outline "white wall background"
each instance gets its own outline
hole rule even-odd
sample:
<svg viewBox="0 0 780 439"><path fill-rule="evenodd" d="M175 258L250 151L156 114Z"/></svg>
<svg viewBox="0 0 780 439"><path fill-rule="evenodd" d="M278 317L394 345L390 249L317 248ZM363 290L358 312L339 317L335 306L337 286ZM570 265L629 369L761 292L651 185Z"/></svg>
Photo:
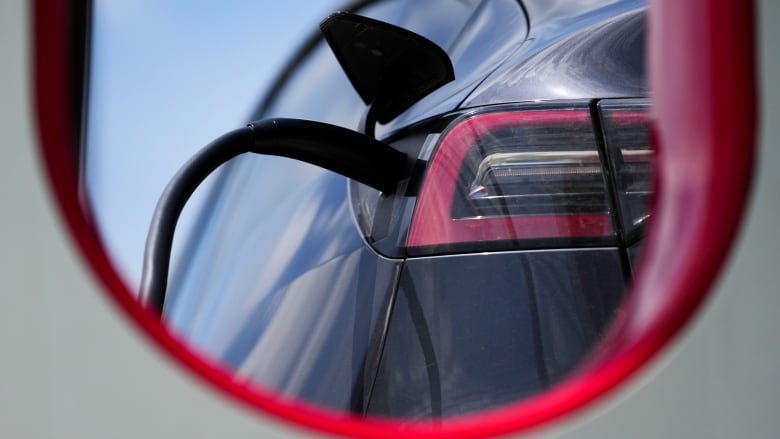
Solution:
<svg viewBox="0 0 780 439"><path fill-rule="evenodd" d="M0 1L0 192L0 410L0 438L265 437L276 438L305 436L311 433L259 416L211 391L165 359L128 324L104 298L76 254L53 209L38 164L29 91L27 6L21 2ZM780 317L780 291L778 278L780 239L780 197L776 194L780 184L780 90L775 81L780 78L777 22L780 18L780 2L763 0L759 2L761 98L761 143L755 189L745 227L715 296L685 336L648 371L612 397L563 424L539 432L544 435L572 437L644 437L771 438L780 430Z"/></svg>

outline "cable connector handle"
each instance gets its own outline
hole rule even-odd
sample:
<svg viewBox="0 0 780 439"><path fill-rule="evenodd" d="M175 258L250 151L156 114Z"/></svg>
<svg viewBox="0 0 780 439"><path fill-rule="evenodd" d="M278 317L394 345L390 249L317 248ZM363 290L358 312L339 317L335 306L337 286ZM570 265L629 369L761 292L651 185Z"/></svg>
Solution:
<svg viewBox="0 0 780 439"><path fill-rule="evenodd" d="M406 155L382 142L352 130L320 122L296 119L275 118L252 122L247 126L255 132L255 153L288 157L316 165L340 174L386 193L393 192L400 180L407 176L409 170L406 161Z"/></svg>

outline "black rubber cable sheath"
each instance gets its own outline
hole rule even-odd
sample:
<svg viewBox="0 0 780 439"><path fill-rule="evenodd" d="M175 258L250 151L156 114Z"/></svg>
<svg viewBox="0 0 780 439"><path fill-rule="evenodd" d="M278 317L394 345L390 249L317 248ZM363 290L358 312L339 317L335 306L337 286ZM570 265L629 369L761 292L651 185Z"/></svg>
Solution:
<svg viewBox="0 0 780 439"><path fill-rule="evenodd" d="M141 297L150 309L161 312L165 298L169 269L171 249L176 225L180 215L187 201L203 180L222 164L243 153L250 151L254 145L254 133L250 128L245 127L225 134L218 138L196 153L177 173L165 188L157 204L151 223L146 242L140 289Z"/></svg>
<svg viewBox="0 0 780 439"><path fill-rule="evenodd" d="M378 140L355 131L329 124L299 119L267 119L251 123L249 127L255 131L255 147L252 151L259 154L282 156L307 162L335 172L387 193L393 192L401 179L408 175L413 162L407 162L406 155Z"/></svg>
<svg viewBox="0 0 780 439"><path fill-rule="evenodd" d="M338 173L387 193L394 191L399 181L407 176L411 166L404 154L381 142L351 130L323 123L296 119L267 119L250 124L246 127L235 130L221 136L196 153L177 173L163 191L154 213L146 243L140 289L140 297L147 307L161 314L163 309L167 287L171 250L176 225L183 208L196 188L218 167L233 158L246 152L287 157L307 162Z"/></svg>

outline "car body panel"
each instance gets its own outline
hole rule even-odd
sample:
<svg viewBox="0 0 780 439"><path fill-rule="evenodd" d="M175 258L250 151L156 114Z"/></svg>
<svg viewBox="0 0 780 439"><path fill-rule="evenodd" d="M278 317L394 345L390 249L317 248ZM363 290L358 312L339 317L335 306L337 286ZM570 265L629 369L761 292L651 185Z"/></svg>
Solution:
<svg viewBox="0 0 780 439"><path fill-rule="evenodd" d="M401 277L383 356L371 397L368 414L386 417L415 418L450 416L497 407L541 392L571 371L599 338L621 298L625 286L623 274L613 268L622 265L618 249L603 248L590 250L548 250L431 257L408 259Z"/></svg>
<svg viewBox="0 0 780 439"><path fill-rule="evenodd" d="M493 73L466 99L463 106L469 107L516 101L526 101L560 99L578 99L643 96L647 94L644 60L644 1L564 2L526 1L530 25L528 40L522 49Z"/></svg>

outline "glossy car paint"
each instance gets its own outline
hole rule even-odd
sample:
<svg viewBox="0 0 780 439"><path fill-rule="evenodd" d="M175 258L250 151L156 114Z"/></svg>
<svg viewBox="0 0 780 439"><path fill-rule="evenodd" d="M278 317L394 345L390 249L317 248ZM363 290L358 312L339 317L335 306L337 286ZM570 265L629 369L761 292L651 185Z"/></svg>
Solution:
<svg viewBox="0 0 780 439"><path fill-rule="evenodd" d="M600 251L563 249L545 252L474 254L436 258L404 258L405 219L393 222L387 234L396 238L370 247L361 236L353 210L362 189L351 187L352 202L344 178L307 165L268 157L241 157L223 170L211 201L205 207L187 258L172 280L165 316L176 332L195 347L253 382L318 405L383 416L455 415L497 406L540 392L567 375L598 340L624 293L628 261L624 250L603 245ZM452 57L457 79L428 96L378 132L392 133L391 142L411 156L419 155L427 136L441 131L450 115L433 121L430 117L475 105L564 97L545 88L531 96L524 80L513 87L501 78L525 75L530 83L546 68L569 73L549 76L550 88L580 88L567 96L588 98L641 96L644 92L642 2L596 2L585 8L554 10L539 17L533 4L528 15L517 2L463 2L452 12L450 2L377 2L360 12L411 29L439 43ZM281 116L308 118L357 129L364 107L327 47L322 43L313 47L268 98L256 118ZM441 313L459 314L480 305L492 310L492 321L505 323L496 327L478 319L433 326L432 332L419 323ZM398 195L382 200L378 216L398 217L400 206L415 199ZM438 400L439 409L412 406L391 398L399 391L416 392L421 402ZM506 373L479 367L488 359L507 366ZM440 384L419 382L423 370L439 376ZM547 27L560 28L554 39L533 36ZM587 57L595 51L610 61L607 69ZM410 370L410 375L387 378L388 370ZM578 75L600 75L598 82L576 81ZM501 70L506 63L526 68L523 73ZM425 355L419 357L404 351L421 344ZM411 292L420 299L417 310L407 304ZM470 273L458 282L451 281L455 273ZM503 389L494 395L484 389ZM485 77L497 84L486 87ZM474 349L483 356L467 355ZM529 362L516 359L539 357Z"/></svg>
<svg viewBox="0 0 780 439"><path fill-rule="evenodd" d="M165 344L175 351L178 358L188 358L188 362L194 367L198 368L205 376L209 376L213 382L219 382L228 387L230 387L229 382L218 376L212 367L201 367L197 365L202 363L196 358L192 357L186 352L176 348L177 344L169 338L166 338L165 333L160 331L159 326L155 326L153 322L139 312L137 305L133 305L132 302L127 301L119 296L116 297L120 300L125 300L124 302L127 309L131 310L136 319L146 324L143 326L156 335L161 342ZM736 16L737 17L736 24L732 23L736 28L744 30L745 28L745 24L749 24L749 19L746 21L746 17L749 18L749 15L745 15L743 11L737 8L736 15L726 8L724 8L725 4L717 4L717 9L714 5L712 11L716 12L711 16L721 18L728 17L732 19ZM660 339L662 344L666 333L667 334L674 331L684 320L686 315L692 308L687 306L680 309L672 314L672 319L661 323L671 328L671 329L660 332L656 340ZM511 428L517 428L518 425L528 425L526 424L511 423L508 418L504 418L505 424L497 421L496 419L480 418L479 423L482 425L491 425L493 428L485 428L477 430L470 430L473 434L494 432L501 431L507 431L502 429L509 425L515 425ZM612 377L599 382L603 384L594 384L586 394L592 395L593 390L597 395L600 391L599 388L603 389L602 385L610 386L610 382L614 384L616 377L619 382L620 376L633 370L631 364L636 364L636 360L632 360L626 363L622 363L629 365L624 368L622 372L602 374L601 377L608 376ZM78 209L74 210L73 209L74 204L63 203L71 221L75 230L79 231L78 234L83 234L85 230L88 230L81 221L79 216ZM700 232L702 235L713 231L729 234L728 230L733 230L735 220L733 215L728 217L725 221L717 223L721 225L713 227L706 227ZM338 429L338 425L326 422L326 418L318 418L316 417L308 418L309 415L298 415L298 417L291 411L280 410L276 413L284 412L286 416L290 416L294 418L304 420L308 419L316 424L324 427L328 424L331 428ZM749 54L745 54L743 50L738 56L734 51L727 51L729 50L720 53L719 62L746 61L746 60L740 56L747 56L749 59ZM709 267L708 270L712 269L713 263L717 268L717 266L725 247L720 243L713 255L701 259L710 262L705 262L705 267ZM660 346L660 344L654 343L649 343L644 346L650 346L639 350L640 354L633 357L634 359L639 358L639 361L643 361L642 358L647 358L647 355L652 355L652 352ZM704 288L705 290L711 279L706 279L700 284L696 284L694 283L690 290L691 297L695 296L700 297ZM265 407L269 410L275 411L273 407L279 407L266 401L266 403L262 403L263 399L258 396L253 397L234 388L233 389L239 397L254 398L253 400L258 402L260 404L267 404ZM686 27L684 31L680 28L671 27L675 29L680 33L670 35L670 38L683 38L677 41L685 40L686 32L691 32L700 31L700 28L692 27ZM688 11L688 14L683 14L679 16L682 23L687 22L684 20L688 20L693 16L699 18L698 14L693 14L694 10L698 12L701 10L694 7L700 7L703 5L693 5L691 9L686 9L682 12ZM560 413L561 407L571 407L571 404L578 405L577 401L582 402L582 397L573 397L574 395L570 393L568 395L572 399L568 404L558 405L558 409L553 409L553 413ZM721 86L732 87L727 90L742 90L739 86L734 84L739 84L739 82L728 82L723 83L723 77L718 78L716 83ZM531 410L531 412L538 414L525 418L525 422L536 422L528 419L549 419L544 416L549 416L549 412L545 415L539 413L545 413L543 409L541 412ZM56 144L59 142L51 140L53 136L63 127L54 125L45 137L49 139L49 144ZM752 132L750 128L743 125L739 127L747 129L739 131L745 138L742 139L749 147L750 143L750 133ZM353 432L361 431L368 435L372 431L375 435L378 430L370 430L368 429L362 430L355 424L349 424L346 428ZM666 5L669 9L662 9L663 12L659 12L660 16L671 19L673 17L669 15L669 11L676 12L681 12L670 5ZM715 33L705 33L703 34L695 34L704 39L700 40L694 39L694 42L698 44L709 41L707 38L711 37ZM684 78L687 80L696 75L686 75L687 70L684 68L679 71L680 75L678 76L673 75L672 78ZM695 48L699 46L693 45L689 46L683 45L682 47L678 47L679 53L686 54L684 53L690 54L691 47ZM88 254L91 259L95 259L97 264L100 253L100 249L98 245L96 248L93 248L94 252ZM744 187L744 181L731 179L729 182L739 188ZM543 405L538 405L539 401L531 401L523 406L529 408L538 407L543 407ZM728 166L724 166L721 170L724 172L718 174L720 175L733 176L733 172L730 171ZM663 126L675 127L674 119L663 119L664 121ZM680 62L678 57L677 59L678 64L675 65L682 65L690 68L690 71L695 72L695 63L686 66L685 62ZM710 208L717 208L718 205L714 198L710 198L707 202ZM698 93L704 93L706 96L709 90L702 91L702 89L706 89L706 87L698 87L694 86L693 89ZM690 281L686 281L681 284L677 282L673 283L678 289L682 285L684 289L686 285L691 286ZM637 349L633 348L631 343L626 343L627 349L625 352L637 352ZM640 288L645 284L640 282L640 287L637 291L638 297L642 298L644 289ZM744 121L748 121L748 126L750 122L750 117L748 117L735 119L740 123L744 123ZM733 102L736 96L727 94L726 102ZM693 271L688 276L689 279L695 279L697 275L697 272ZM662 94L659 99L664 102L669 102L666 95ZM83 247L85 244L85 240L88 244L90 237L86 236L83 241L79 241ZM721 111L714 106L709 107L703 107L712 111ZM668 84L664 87L659 86L659 90L669 91L669 86ZM733 200L727 195L726 196L722 196L717 200ZM683 247L687 252L696 251L700 251L697 245L697 250L691 250L691 247ZM739 420L753 419L750 417L745 417L744 414L740 414ZM102 272L103 280L110 279L109 275ZM719 235L712 235L708 237L712 240L717 240ZM66 142L67 136L59 138L62 144ZM718 125L723 129L728 129L728 125ZM694 307L698 300L693 300L686 303L693 303ZM691 56L692 62L701 60ZM659 210L659 212L664 213L670 212L670 210ZM548 398L546 401L555 400L554 396L553 398ZM691 82L687 83L683 82L686 86L690 86ZM568 389L567 385L562 386L564 390ZM629 334L639 334L642 332L633 332ZM743 76L738 78L743 80L747 79ZM68 199L64 196L60 199L61 203L63 199ZM662 251L658 251L658 255L663 255ZM749 427L747 424L741 423L744 427ZM735 206L739 207L740 203L736 202ZM745 47L738 44L734 47ZM685 279L687 276L681 276L680 279ZM605 428L600 431L606 431L609 429ZM51 107L44 105L44 109ZM686 242L684 240L678 240L678 242ZM534 416L541 416L541 418L534 418ZM706 58L707 60L712 61L712 58ZM744 164L744 161L739 161L740 164ZM706 209L698 211L701 212L707 211ZM111 273L110 267L106 269ZM57 97L57 95L55 94L50 97ZM729 166L734 164L733 162L728 164ZM636 303L648 303L640 301ZM618 423L611 425L620 425L619 421ZM670 322L677 322L671 325ZM690 95L685 95L683 92L683 95L690 97ZM702 78L699 75L697 79ZM524 411L524 413L529 413L528 411ZM674 290L677 291L685 291L683 290ZM613 417L609 419L615 420ZM759 431L767 431L762 429ZM672 79L667 79L673 82ZM587 395L584 398L589 398ZM513 412L516 416L518 414ZM749 35L749 32L745 33ZM658 77L664 77L662 75ZM750 79L748 76L748 82ZM643 322L647 322L645 319Z"/></svg>
<svg viewBox="0 0 780 439"><path fill-rule="evenodd" d="M585 250L546 250L484 254L478 257L457 255L421 258L408 261L401 276L391 323L368 409L370 415L419 418L457 415L511 403L538 393L559 381L583 358L597 341L619 303L625 288L623 277L615 274L615 267L621 267L620 253L614 248Z"/></svg>
<svg viewBox="0 0 780 439"><path fill-rule="evenodd" d="M523 1L529 17L530 31L524 46L510 59L483 81L461 105L468 107L501 103L511 100L520 101L563 99L587 99L617 97L638 97L647 95L645 63L645 1L552 2L541 0Z"/></svg>

